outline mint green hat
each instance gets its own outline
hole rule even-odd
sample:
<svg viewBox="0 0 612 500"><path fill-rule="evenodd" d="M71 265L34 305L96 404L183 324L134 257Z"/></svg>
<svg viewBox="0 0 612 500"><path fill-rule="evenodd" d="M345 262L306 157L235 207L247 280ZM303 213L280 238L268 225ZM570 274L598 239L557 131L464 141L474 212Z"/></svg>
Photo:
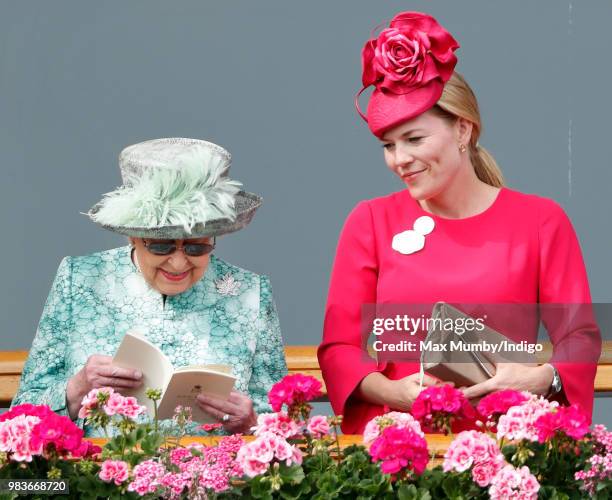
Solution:
<svg viewBox="0 0 612 500"><path fill-rule="evenodd" d="M106 229L128 236L159 239L183 239L222 235L242 229L249 224L263 200L260 196L241 190L242 184L228 177L231 160L230 152L217 145L203 140L184 138L162 138L142 142L125 148L118 157L123 184L115 190L104 195L103 199L91 208L87 214L92 220Z"/></svg>

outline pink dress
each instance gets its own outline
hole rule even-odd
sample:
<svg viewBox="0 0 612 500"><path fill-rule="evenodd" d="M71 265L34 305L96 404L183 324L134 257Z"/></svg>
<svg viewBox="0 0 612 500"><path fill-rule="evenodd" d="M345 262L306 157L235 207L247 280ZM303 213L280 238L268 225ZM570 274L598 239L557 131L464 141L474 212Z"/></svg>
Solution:
<svg viewBox="0 0 612 500"><path fill-rule="evenodd" d="M438 302L503 304L570 303L587 304L591 302L587 276L579 244L571 223L561 207L551 200L502 188L493 204L485 212L463 219L445 219L423 211L407 190L360 203L354 208L346 221L340 237L332 273L325 314L323 340L317 353L332 406L336 414L344 415L343 432L359 434L370 419L383 413L385 408L359 399L352 393L367 374L379 371L391 379L398 379L418 371L418 363L379 363L365 359L361 349L360 325L362 304L383 303L433 303ZM564 397L571 403L579 403L588 413L592 413L596 361L585 362L553 362L560 373ZM435 221L435 229L425 237L424 249L406 256L392 249L391 244L394 235L412 228L415 219L427 214ZM590 349L600 355L601 341L597 325L591 320L578 325L569 335L586 339ZM524 340L535 342L538 328L525 328Z"/></svg>

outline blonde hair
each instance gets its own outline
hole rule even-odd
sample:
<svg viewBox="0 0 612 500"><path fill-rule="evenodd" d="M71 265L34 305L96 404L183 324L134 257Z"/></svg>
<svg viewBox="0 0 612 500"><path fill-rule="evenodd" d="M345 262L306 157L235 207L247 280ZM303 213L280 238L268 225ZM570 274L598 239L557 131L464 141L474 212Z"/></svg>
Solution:
<svg viewBox="0 0 612 500"><path fill-rule="evenodd" d="M500 168L491 154L484 148L477 143L482 131L482 127L478 103L472 90L464 78L459 73L454 72L450 80L446 83L441 97L432 110L437 115L453 123L460 117L472 123L473 127L470 142L468 146L471 161L477 176L481 181L495 187L500 187L504 185L504 179Z"/></svg>

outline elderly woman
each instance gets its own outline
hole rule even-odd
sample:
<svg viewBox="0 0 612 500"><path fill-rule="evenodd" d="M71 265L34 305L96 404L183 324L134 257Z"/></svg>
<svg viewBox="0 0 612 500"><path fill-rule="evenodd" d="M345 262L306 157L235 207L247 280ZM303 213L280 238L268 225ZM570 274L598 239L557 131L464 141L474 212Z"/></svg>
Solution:
<svg viewBox="0 0 612 500"><path fill-rule="evenodd" d="M429 375L420 380L418 357L411 362L379 362L365 356L361 348L365 340L360 334L362 306L369 304L429 304L429 308L439 301L467 304L589 304L591 300L586 272L576 235L562 207L550 200L504 188L502 174L492 157L478 143L481 125L477 100L465 80L455 71L457 42L433 17L415 11L398 14L380 35L366 42L363 52L363 89L374 86L364 119L382 145L387 166L405 184L403 191L359 203L348 217L340 237L332 274L325 316L323 339L318 355L334 412L344 414L343 431L350 433L362 432L365 422L389 409L408 410L423 386L440 383ZM464 389L470 399L501 389L527 390L567 403L579 403L589 414L592 410L594 377L601 344L598 327L587 315L579 315L567 335L561 333L566 346L580 344L582 356L532 367L514 363L499 364L493 378ZM537 324L515 316L514 341L537 341ZM559 330L559 322L549 316L544 318L547 328Z"/></svg>
<svg viewBox="0 0 612 500"><path fill-rule="evenodd" d="M179 138L152 140L128 147L121 153L119 161L124 185L107 196L88 213L92 219L106 228L129 237L130 245L81 257L66 257L60 265L43 313L13 404L28 402L48 405L55 411L76 418L83 398L91 389L107 386L120 392L142 386L142 373L113 365L113 356L128 329L137 329L166 354L174 366L217 364L229 365L236 379L235 389L227 401L199 395L194 403L221 422L227 432L247 432L256 421L257 412L269 411L266 391L286 373L283 345L269 279L229 264L213 255L216 237L239 230L249 223L262 200L258 196L240 190L240 183L227 178L231 157L225 149L206 141Z"/></svg>

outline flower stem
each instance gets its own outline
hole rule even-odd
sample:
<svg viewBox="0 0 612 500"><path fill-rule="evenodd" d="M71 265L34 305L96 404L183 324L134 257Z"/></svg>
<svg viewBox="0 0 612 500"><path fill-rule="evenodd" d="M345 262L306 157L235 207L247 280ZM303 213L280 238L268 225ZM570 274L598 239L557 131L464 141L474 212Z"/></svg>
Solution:
<svg viewBox="0 0 612 500"><path fill-rule="evenodd" d="M158 414L158 409L157 400L154 399L153 401L154 409L154 431L157 433L159 429Z"/></svg>
<svg viewBox="0 0 612 500"><path fill-rule="evenodd" d="M341 456L341 451L339 442L338 433L339 429L337 424L334 424L334 436L336 445L336 449L339 460Z"/></svg>

